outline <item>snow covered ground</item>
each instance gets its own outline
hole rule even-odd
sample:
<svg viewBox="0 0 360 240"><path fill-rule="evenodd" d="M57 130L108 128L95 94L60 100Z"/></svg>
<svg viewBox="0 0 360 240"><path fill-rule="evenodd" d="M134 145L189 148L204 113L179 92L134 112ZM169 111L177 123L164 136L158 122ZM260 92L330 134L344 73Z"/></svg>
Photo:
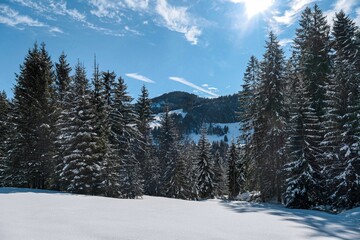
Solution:
<svg viewBox="0 0 360 240"><path fill-rule="evenodd" d="M281 206L268 204L256 204L244 202L230 202L218 200L198 201L188 201L145 196L138 200L128 200L67 194L48 191L37 191L26 189L0 188L0 240L34 239L39 240L74 239L78 240L85 239L155 240L170 240L177 239L186 240L255 239L263 240L272 239L280 240L309 239L360 239L360 208L354 209L338 215L333 215L316 211L287 209Z"/></svg>

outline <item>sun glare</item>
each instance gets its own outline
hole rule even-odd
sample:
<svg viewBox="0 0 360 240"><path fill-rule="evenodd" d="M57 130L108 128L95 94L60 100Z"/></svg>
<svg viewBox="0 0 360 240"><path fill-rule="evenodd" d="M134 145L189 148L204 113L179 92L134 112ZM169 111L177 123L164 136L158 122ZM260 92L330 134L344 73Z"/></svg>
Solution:
<svg viewBox="0 0 360 240"><path fill-rule="evenodd" d="M260 13L262 13L269 9L273 4L274 2L274 0L230 0L233 2L238 3L242 3L245 5L247 17L250 18L251 18Z"/></svg>

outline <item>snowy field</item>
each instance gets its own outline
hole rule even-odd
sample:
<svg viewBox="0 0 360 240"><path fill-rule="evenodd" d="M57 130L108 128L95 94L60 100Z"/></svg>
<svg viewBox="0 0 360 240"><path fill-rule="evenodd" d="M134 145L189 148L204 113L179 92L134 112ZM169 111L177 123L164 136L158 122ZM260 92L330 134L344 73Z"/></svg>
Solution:
<svg viewBox="0 0 360 240"><path fill-rule="evenodd" d="M25 239L29 240L82 239L89 240L93 239L148 240L171 240L175 239L184 240L213 240L227 239L231 240L244 239L248 240L255 239L263 240L272 239L280 240L309 239L360 239L360 208L354 209L338 215L333 215L316 211L287 209L277 205L265 204L252 204L244 202L230 202L218 200L210 200L197 202L145 196L142 200L128 200L67 194L48 191L35 191L26 189L0 188L0 240L14 240Z"/></svg>

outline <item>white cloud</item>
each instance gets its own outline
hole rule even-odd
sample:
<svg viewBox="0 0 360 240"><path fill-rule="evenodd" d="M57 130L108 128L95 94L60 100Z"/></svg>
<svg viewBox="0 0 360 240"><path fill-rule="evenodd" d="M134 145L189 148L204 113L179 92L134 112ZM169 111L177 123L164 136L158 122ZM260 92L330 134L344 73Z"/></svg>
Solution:
<svg viewBox="0 0 360 240"><path fill-rule="evenodd" d="M64 33L60 28L56 27L51 27L49 31L52 33Z"/></svg>
<svg viewBox="0 0 360 240"><path fill-rule="evenodd" d="M152 80L147 77L144 76L137 73L126 73L128 74L124 74L128 77L141 81L149 83L154 83L156 82Z"/></svg>
<svg viewBox="0 0 360 240"><path fill-rule="evenodd" d="M195 83L192 83L185 79L180 77L178 77L172 76L174 77L169 77L170 80L178 82L191 87L197 90L205 93L213 97L217 97L220 96L216 94L211 91L205 89L199 86L194 84Z"/></svg>
<svg viewBox="0 0 360 240"><path fill-rule="evenodd" d="M0 23L2 23L12 27L17 27L18 25L22 26L39 27L46 27L47 25L37 20L25 15L21 15L20 13L6 5L1 4L0 7Z"/></svg>
<svg viewBox="0 0 360 240"><path fill-rule="evenodd" d="M209 87L208 90L213 91L218 91L218 88L214 87Z"/></svg>
<svg viewBox="0 0 360 240"><path fill-rule="evenodd" d="M148 8L149 4L149 0L124 0L126 4L130 9L137 10L146 10Z"/></svg>
<svg viewBox="0 0 360 240"><path fill-rule="evenodd" d="M67 7L67 2L63 0L58 1L52 0L34 1L36 0L11 0L21 5L32 9L35 11L44 15L49 19L55 20L57 19L53 19L53 16L64 16L68 17L72 20L82 23L84 27L100 32L103 34L108 35L119 37L123 37L124 33L107 28L101 27L94 24L86 20L86 15L80 12L76 9ZM59 28L56 29L52 28L49 30L53 33L56 32L60 33ZM98 3L107 1L109 0L91 0L95 3L98 2Z"/></svg>
<svg viewBox="0 0 360 240"><path fill-rule="evenodd" d="M280 47L281 46L285 46L289 44L293 43L293 40L289 38L283 38L285 39L281 39L279 42Z"/></svg>
<svg viewBox="0 0 360 240"><path fill-rule="evenodd" d="M354 21L357 26L360 26L360 8L357 8L356 11L356 19L355 17Z"/></svg>
<svg viewBox="0 0 360 240"><path fill-rule="evenodd" d="M120 9L126 6L122 2L118 1L110 0L90 0L89 3L95 9L90 10L90 13L98 17L99 18L106 18L113 19L118 22L120 22L120 15L121 17Z"/></svg>
<svg viewBox="0 0 360 240"><path fill-rule="evenodd" d="M21 5L32 9L36 11L41 13L52 14L63 16L68 16L77 21L85 21L86 17L85 15L81 13L76 9L69 9L67 6L67 2L62 0L61 1L49 0L41 1L27 0L12 0L12 1Z"/></svg>
<svg viewBox="0 0 360 240"><path fill-rule="evenodd" d="M194 24L193 18L188 12L186 7L176 7L172 6L165 0L157 0L156 11L162 18L164 24L169 30L178 32L183 33L185 37L192 45L196 45L198 43L198 39L202 32L200 28Z"/></svg>
<svg viewBox="0 0 360 240"><path fill-rule="evenodd" d="M200 86L207 88L205 87L209 87L209 85L207 84L203 84Z"/></svg>
<svg viewBox="0 0 360 240"><path fill-rule="evenodd" d="M329 10L325 12L327 18L327 22L332 26L333 24L333 20L335 16L335 14L341 11L342 10L347 14L349 14L352 10L352 9L356 4L358 0L338 0L332 5L332 9Z"/></svg>
<svg viewBox="0 0 360 240"><path fill-rule="evenodd" d="M274 16L274 18L275 22L280 24L287 25L292 25L296 20L296 19L305 7L312 3L316 1L317 0L292 0L294 1L290 1L289 8L290 6L290 9L285 11L282 16Z"/></svg>

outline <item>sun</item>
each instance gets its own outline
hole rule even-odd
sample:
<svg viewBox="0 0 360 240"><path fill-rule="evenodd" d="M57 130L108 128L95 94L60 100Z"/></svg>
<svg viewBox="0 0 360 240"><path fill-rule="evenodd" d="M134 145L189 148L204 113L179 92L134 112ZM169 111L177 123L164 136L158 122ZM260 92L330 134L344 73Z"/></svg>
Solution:
<svg viewBox="0 0 360 240"><path fill-rule="evenodd" d="M237 3L241 3L245 5L246 13L246 14L249 19L260 13L262 13L269 9L273 4L274 2L274 0L231 0L232 2Z"/></svg>

